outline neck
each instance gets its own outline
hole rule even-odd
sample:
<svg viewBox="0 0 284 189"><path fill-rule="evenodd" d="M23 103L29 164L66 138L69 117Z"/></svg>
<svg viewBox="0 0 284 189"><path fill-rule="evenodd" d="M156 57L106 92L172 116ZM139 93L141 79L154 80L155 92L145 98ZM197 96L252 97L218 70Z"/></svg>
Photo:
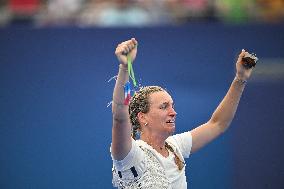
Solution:
<svg viewBox="0 0 284 189"><path fill-rule="evenodd" d="M165 143L166 137L164 137L160 135L153 135L155 134L149 135L144 134L142 135L141 136L141 140L142 140L154 148L155 150L160 151L164 150L165 148Z"/></svg>

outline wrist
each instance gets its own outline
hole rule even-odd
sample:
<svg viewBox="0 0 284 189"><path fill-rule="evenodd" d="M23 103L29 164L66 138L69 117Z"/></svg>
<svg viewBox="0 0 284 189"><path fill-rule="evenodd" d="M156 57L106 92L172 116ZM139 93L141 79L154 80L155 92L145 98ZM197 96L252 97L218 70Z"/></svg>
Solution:
<svg viewBox="0 0 284 189"><path fill-rule="evenodd" d="M119 64L119 69L123 70L124 71L128 71L128 66L125 64Z"/></svg>
<svg viewBox="0 0 284 189"><path fill-rule="evenodd" d="M247 80L240 77L236 75L234 79L234 81L239 83L243 85L245 85L247 82Z"/></svg>

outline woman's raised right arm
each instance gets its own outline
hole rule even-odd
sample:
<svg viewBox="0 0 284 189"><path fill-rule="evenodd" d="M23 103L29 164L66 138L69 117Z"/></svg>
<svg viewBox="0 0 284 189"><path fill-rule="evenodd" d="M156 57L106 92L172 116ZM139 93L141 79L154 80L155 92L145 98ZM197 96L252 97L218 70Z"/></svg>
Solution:
<svg viewBox="0 0 284 189"><path fill-rule="evenodd" d="M112 155L115 160L121 160L126 157L130 150L132 145L131 132L131 125L128 110L128 105L124 104L125 97L124 94L124 88L125 84L129 81L129 77L127 68L127 56L132 59L132 63L134 61L137 53L137 43L136 39L132 38L132 39L123 42L118 45L115 51L117 57L119 62L119 70L116 82L113 93L112 113L113 115L112 139L111 149Z"/></svg>

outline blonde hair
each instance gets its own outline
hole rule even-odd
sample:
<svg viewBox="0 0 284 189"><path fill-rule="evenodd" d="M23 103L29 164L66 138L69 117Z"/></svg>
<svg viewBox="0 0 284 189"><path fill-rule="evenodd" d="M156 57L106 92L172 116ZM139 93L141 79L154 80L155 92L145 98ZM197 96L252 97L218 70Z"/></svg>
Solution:
<svg viewBox="0 0 284 189"><path fill-rule="evenodd" d="M129 111L130 119L132 126L132 136L135 140L136 139L138 131L141 129L141 126L138 120L138 118L137 116L139 112L146 113L149 111L150 107L150 105L149 98L150 94L157 92L164 91L166 90L161 87L157 86L145 86L147 87L142 87L136 92L135 93L131 99L129 106Z"/></svg>

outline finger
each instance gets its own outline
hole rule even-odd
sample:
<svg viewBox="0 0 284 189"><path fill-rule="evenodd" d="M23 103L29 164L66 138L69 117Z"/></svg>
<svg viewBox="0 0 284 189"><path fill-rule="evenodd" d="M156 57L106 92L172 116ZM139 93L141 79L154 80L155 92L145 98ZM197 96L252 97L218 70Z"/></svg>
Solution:
<svg viewBox="0 0 284 189"><path fill-rule="evenodd" d="M124 47L123 49L123 46L118 46L116 49L115 54L118 55L122 54L126 51Z"/></svg>
<svg viewBox="0 0 284 189"><path fill-rule="evenodd" d="M119 44L118 45L116 49L115 54L127 54L133 49L137 46L137 40L134 38L130 38L132 39L123 42Z"/></svg>
<svg viewBox="0 0 284 189"><path fill-rule="evenodd" d="M127 42L124 42L122 43L118 46L119 50L120 53L123 54L127 54L130 50L127 44Z"/></svg>
<svg viewBox="0 0 284 189"><path fill-rule="evenodd" d="M124 53L127 54L131 51L131 49L127 44L123 46L124 50Z"/></svg>
<svg viewBox="0 0 284 189"><path fill-rule="evenodd" d="M126 43L130 49L133 49L135 46L137 42L132 40L128 40Z"/></svg>
<svg viewBox="0 0 284 189"><path fill-rule="evenodd" d="M136 46L137 46L138 43L136 39L135 38L131 38L131 40L135 47Z"/></svg>
<svg viewBox="0 0 284 189"><path fill-rule="evenodd" d="M115 52L118 53L120 53L124 50L122 48L123 44L124 43L121 43L117 45Z"/></svg>
<svg viewBox="0 0 284 189"><path fill-rule="evenodd" d="M242 49L241 53L240 53L238 58L237 63L241 64L245 63L243 61L243 58L249 53L244 50L246 49Z"/></svg>
<svg viewBox="0 0 284 189"><path fill-rule="evenodd" d="M125 41L125 45L126 43L129 48L129 50L130 50L134 49L137 44L137 42L135 38L130 39L132 40Z"/></svg>
<svg viewBox="0 0 284 189"><path fill-rule="evenodd" d="M115 50L115 54L117 55L120 54L120 48L118 46Z"/></svg>
<svg viewBox="0 0 284 189"><path fill-rule="evenodd" d="M127 42L123 44L123 48L125 49L125 53L129 53L131 51L135 48L135 44L133 42L129 41L127 41Z"/></svg>
<svg viewBox="0 0 284 189"><path fill-rule="evenodd" d="M136 46L137 44L137 42L135 38L130 39L132 40L128 40L126 41L121 43L120 45L122 45L126 44L132 46Z"/></svg>
<svg viewBox="0 0 284 189"><path fill-rule="evenodd" d="M247 51L246 53L245 49L242 49L241 53L239 55L240 58L242 58L246 55Z"/></svg>
<svg viewBox="0 0 284 189"><path fill-rule="evenodd" d="M134 49L135 47L136 46L132 43L130 43L127 45L130 51Z"/></svg>

